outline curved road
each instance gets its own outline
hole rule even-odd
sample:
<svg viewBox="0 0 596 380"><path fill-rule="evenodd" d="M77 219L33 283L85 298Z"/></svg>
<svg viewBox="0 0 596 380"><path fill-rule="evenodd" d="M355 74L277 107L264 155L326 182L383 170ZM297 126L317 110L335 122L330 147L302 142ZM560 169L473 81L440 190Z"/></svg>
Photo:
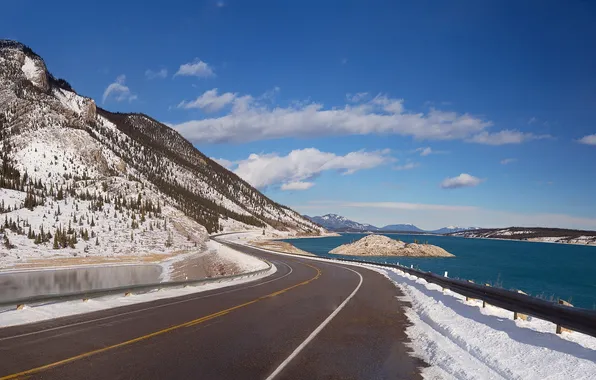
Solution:
<svg viewBox="0 0 596 380"><path fill-rule="evenodd" d="M408 322L402 310L404 303L397 300L398 290L383 276L367 269L270 253L249 247L234 246L239 250L267 259L276 265L278 270L274 275L253 282L175 298L165 299L27 325L0 329L0 380L18 378L63 379L328 379L418 379L423 362L410 356L405 332Z"/></svg>

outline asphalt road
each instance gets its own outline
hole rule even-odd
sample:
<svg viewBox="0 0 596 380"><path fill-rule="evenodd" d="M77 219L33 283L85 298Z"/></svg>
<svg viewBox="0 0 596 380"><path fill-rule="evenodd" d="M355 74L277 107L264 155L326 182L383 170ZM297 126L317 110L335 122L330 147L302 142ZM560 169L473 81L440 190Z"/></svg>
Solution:
<svg viewBox="0 0 596 380"><path fill-rule="evenodd" d="M362 268L268 253L243 246L244 251L271 261L278 269L274 275L249 283L176 298L166 299L32 324L0 329L0 380L15 378L64 379L400 379L418 379L423 362L410 356L405 332L408 322L403 312L404 303L398 300L399 291L382 275Z"/></svg>

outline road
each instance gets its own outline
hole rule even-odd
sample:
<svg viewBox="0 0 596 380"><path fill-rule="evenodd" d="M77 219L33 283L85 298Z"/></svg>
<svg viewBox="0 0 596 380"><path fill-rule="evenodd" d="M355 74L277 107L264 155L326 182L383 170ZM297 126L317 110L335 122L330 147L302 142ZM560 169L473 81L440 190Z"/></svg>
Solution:
<svg viewBox="0 0 596 380"><path fill-rule="evenodd" d="M403 312L404 303L398 300L399 291L382 275L363 268L269 253L249 247L236 248L270 261L278 267L275 274L254 282L193 294L26 325L0 329L0 380L18 378L61 379L358 379L418 379L423 362L411 357L405 332L408 322Z"/></svg>

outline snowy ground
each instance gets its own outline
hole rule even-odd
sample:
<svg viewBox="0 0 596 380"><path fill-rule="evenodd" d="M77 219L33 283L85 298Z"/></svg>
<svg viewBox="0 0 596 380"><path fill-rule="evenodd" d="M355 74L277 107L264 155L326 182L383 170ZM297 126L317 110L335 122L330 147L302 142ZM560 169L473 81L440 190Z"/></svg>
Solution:
<svg viewBox="0 0 596 380"><path fill-rule="evenodd" d="M482 302L476 300L466 301L465 297L449 291L443 292L441 287L398 270L364 264L349 264L368 268L386 275L405 295L404 300L413 306L405 311L412 324L406 331L411 340L415 355L426 361L431 366L423 370L423 376L428 379L596 379L596 338L575 332L555 335L555 324L530 317L528 321L518 320L514 321L512 312L488 305L482 309ZM254 232L223 237L235 242L246 242L254 237ZM328 260L320 258L310 258L314 260Z"/></svg>
<svg viewBox="0 0 596 380"><path fill-rule="evenodd" d="M405 295L405 300L411 302L412 308L407 311L407 315L413 324L407 331L416 354L432 366L424 371L425 378L490 379L596 379L596 338L575 332L556 335L553 323L530 317L529 321L513 320L512 312L489 305L483 309L481 300L465 301L465 297L449 291L443 293L442 288L395 269L374 268L389 277Z"/></svg>

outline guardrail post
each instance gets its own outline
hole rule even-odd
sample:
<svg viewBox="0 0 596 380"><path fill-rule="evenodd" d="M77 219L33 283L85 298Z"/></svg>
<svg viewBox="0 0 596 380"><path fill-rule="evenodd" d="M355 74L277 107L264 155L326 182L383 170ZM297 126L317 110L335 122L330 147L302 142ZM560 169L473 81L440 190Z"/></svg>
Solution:
<svg viewBox="0 0 596 380"><path fill-rule="evenodd" d="M448 278L448 273L446 270L444 273L444 277ZM448 290L447 288L443 287L442 286L442 291L443 293Z"/></svg>
<svg viewBox="0 0 596 380"><path fill-rule="evenodd" d="M556 334L560 334L563 332L572 332L572 331L557 324L556 329ZM567 307L572 307L574 306L570 303L561 299L559 299L558 302L560 305L569 306Z"/></svg>
<svg viewBox="0 0 596 380"><path fill-rule="evenodd" d="M466 296L466 301L474 300L473 298ZM470 283L474 283L474 281L470 280L467 281Z"/></svg>
<svg viewBox="0 0 596 380"><path fill-rule="evenodd" d="M515 320L519 319L518 318L526 321L528 320L528 316L526 314L518 313L519 312L514 312L514 316L513 319ZM526 293L520 290L517 290L517 294L518 293L522 294L527 295Z"/></svg>
<svg viewBox="0 0 596 380"><path fill-rule="evenodd" d="M487 304L485 300L483 300L483 304L482 307L485 308ZM485 283L485 286L490 287L491 285L487 283Z"/></svg>

